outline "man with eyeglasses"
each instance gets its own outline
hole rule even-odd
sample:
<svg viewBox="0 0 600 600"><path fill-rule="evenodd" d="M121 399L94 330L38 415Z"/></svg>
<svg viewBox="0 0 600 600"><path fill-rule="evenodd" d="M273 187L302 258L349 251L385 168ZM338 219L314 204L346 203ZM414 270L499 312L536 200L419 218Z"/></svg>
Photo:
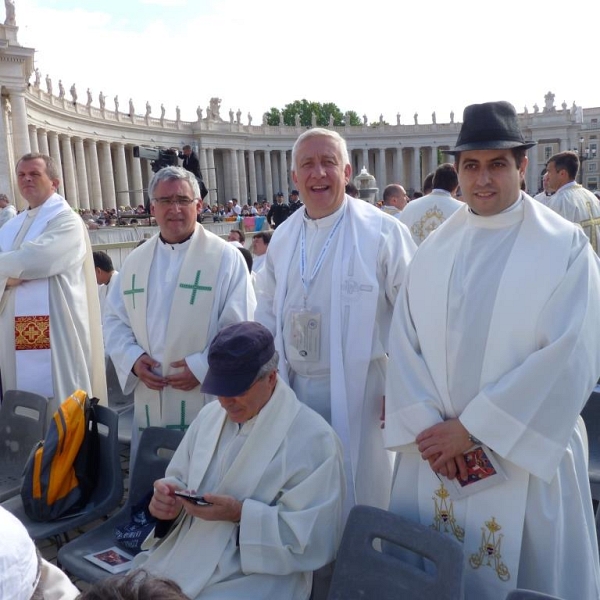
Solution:
<svg viewBox="0 0 600 600"><path fill-rule="evenodd" d="M207 358L208 346L218 331L227 325L253 318L255 298L246 265L237 249L202 227L195 220L201 207L199 183L192 173L179 167L166 167L155 174L148 188L151 212L161 231L130 254L122 265L119 286L111 290L107 298L104 328L106 348L114 363L124 394L135 391L134 432L149 426L186 429L207 400L199 389L208 369Z"/></svg>

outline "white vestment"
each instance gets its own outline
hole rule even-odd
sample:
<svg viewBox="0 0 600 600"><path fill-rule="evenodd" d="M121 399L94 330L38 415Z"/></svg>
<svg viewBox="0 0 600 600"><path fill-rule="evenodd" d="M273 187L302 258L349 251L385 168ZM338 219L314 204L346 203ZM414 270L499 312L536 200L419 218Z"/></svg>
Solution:
<svg viewBox="0 0 600 600"><path fill-rule="evenodd" d="M17 216L16 208L12 205L8 204L7 206L0 210L0 229L4 225L11 219Z"/></svg>
<svg viewBox="0 0 600 600"><path fill-rule="evenodd" d="M122 265L117 286L110 290L106 302L104 325L106 349L114 364L125 396L135 390L135 420L140 429L150 425L187 428L206 401L198 386L190 391L178 390L168 386L159 392L148 389L131 371L138 358L145 352L162 365L155 371L165 376L180 371L170 366L172 362L184 359L195 377L202 382L208 369L207 359L208 347L218 331L227 325L253 318L255 299L247 267L240 252L228 243L198 225L192 238L183 243L174 245L163 243L157 235L133 251ZM209 271L214 274L213 280L206 280Z"/></svg>
<svg viewBox="0 0 600 600"><path fill-rule="evenodd" d="M26 294L29 287L46 282L45 292L48 296L52 390L43 394L53 398L50 407L50 415L63 400L79 388L99 398L103 404L107 403L104 357L99 304L91 248L86 228L82 221L61 196L54 194L36 209L24 211L0 229L0 340L0 366L3 390L22 389L39 392L35 376L31 378L31 389L23 383L17 372L15 345L15 324L16 296L21 293ZM8 277L24 280L18 287L5 288ZM27 232L18 247L14 245L21 229L28 227Z"/></svg>
<svg viewBox="0 0 600 600"><path fill-rule="evenodd" d="M167 536L159 540L150 535L143 546L154 549L137 557L135 565L174 579L192 600L227 600L237 598L252 600L274 599L305 600L311 593L312 572L333 560L340 541L344 482L341 445L331 427L318 415L298 401L288 386L279 378L273 395L257 416L241 426L229 420L219 402L208 403L193 422L167 468L166 475L175 485L202 493L229 495L244 502L239 526L231 522L219 521L213 522L187 516L180 517Z"/></svg>
<svg viewBox="0 0 600 600"><path fill-rule="evenodd" d="M465 557L465 599L502 599L516 587L536 590L570 600L600 597L600 576L597 541L587 471L587 436L579 414L600 375L600 263L580 229L568 223L523 193L520 201L499 215L483 217L471 213L466 206L454 214L437 233L421 245L407 273L406 283L395 310L390 339L390 366L387 386L386 447L399 452L390 507L392 511L435 528L463 542ZM477 438L494 451L509 480L456 501L444 498L440 482L420 455L414 440L421 431L443 420L456 417Z"/></svg>
<svg viewBox="0 0 600 600"><path fill-rule="evenodd" d="M416 244L419 245L426 239L428 235L438 227L458 209L462 206L462 203L454 198L448 191L441 189L435 189L429 194L411 201L397 217L403 223L407 226Z"/></svg>
<svg viewBox="0 0 600 600"><path fill-rule="evenodd" d="M574 181L564 184L557 192L548 198L547 206L568 220L581 226L589 239L596 254L600 254L600 201L593 193Z"/></svg>
<svg viewBox="0 0 600 600"><path fill-rule="evenodd" d="M295 212L276 231L269 245L265 266L257 276L258 305L255 319L272 331L280 358L280 375L290 382L299 399L315 409L331 423L343 443L347 483L346 512L356 503L387 507L391 477L390 457L383 447L380 419L384 394L388 335L393 306L415 247L405 226L366 202L346 196L341 208L333 214L318 220L307 219L304 207ZM329 239L330 246L308 290L305 306L321 315L320 357L315 362L295 359L292 350L291 316L303 303L304 290L300 273L302 229L306 226L306 273L311 275Z"/></svg>

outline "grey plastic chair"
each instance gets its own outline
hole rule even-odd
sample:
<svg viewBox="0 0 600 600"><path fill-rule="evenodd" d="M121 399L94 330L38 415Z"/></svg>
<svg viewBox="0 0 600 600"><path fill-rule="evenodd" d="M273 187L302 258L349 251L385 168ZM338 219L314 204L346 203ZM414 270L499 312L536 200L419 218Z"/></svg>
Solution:
<svg viewBox="0 0 600 600"><path fill-rule="evenodd" d="M130 486L128 500L121 510L99 526L87 532L60 548L58 555L58 562L70 574L89 583L108 577L110 573L85 559L86 555L106 549L116 544L114 532L116 526L128 524L131 516L131 507L138 503L152 489L155 480L163 477L172 456L184 435L183 431L154 427L144 429L141 434Z"/></svg>
<svg viewBox="0 0 600 600"><path fill-rule="evenodd" d="M118 414L108 407L102 406L97 406L98 427L100 436L100 461L97 485L88 503L80 513L49 522L37 522L30 519L25 514L20 495L4 502L2 506L15 515L23 523L33 540L38 540L48 538L54 538L59 546L68 539L68 532L76 528L106 516L117 508L123 497L124 489L120 460L118 437Z"/></svg>
<svg viewBox="0 0 600 600"><path fill-rule="evenodd" d="M328 600L363 600L367 598L381 600L459 600L462 591L463 551L459 543L429 527L411 521L390 512L368 506L355 506L349 514L334 570ZM387 552L387 544L398 546L432 562L436 568L435 576ZM374 549L373 542L377 539L381 539L385 546L384 553Z"/></svg>
<svg viewBox="0 0 600 600"><path fill-rule="evenodd" d="M7 390L4 395L3 401L0 407L0 503L19 494L23 469L34 446L44 437L46 429L46 419L48 400L43 396L30 392L18 390Z"/></svg>
<svg viewBox="0 0 600 600"><path fill-rule="evenodd" d="M506 600L563 600L557 597L534 591L522 589L514 589L507 595Z"/></svg>

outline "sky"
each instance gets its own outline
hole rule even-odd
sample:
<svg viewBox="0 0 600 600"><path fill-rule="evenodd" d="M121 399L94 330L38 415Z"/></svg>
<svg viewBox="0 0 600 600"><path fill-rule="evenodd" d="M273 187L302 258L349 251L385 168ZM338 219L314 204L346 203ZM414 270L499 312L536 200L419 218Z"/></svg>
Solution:
<svg viewBox="0 0 600 600"><path fill-rule="evenodd" d="M420 123L431 123L434 110L438 123L449 122L451 110L459 122L465 105L494 100L509 100L520 111L544 106L544 95L553 91L557 108L564 102L589 108L600 106L600 88L597 82L598 29L600 2L576 3L577 12L540 0L505 0L501 4L469 0L364 0L305 0L297 2L278 0L15 0L19 44L35 48L35 65L44 77L49 74L56 92L60 78L67 92L75 82L80 102L86 103L86 89L90 87L96 107L100 90L107 96L107 108L111 108L116 94L125 113L131 97L137 114L144 114L147 100L157 118L164 103L167 118L175 119L176 106L180 107L182 121L195 121L198 105L206 112L211 97L221 98L221 117L228 121L229 110L241 110L243 124L251 112L255 126L261 123L263 113L301 99L337 105L343 113L352 109L372 122L382 118L393 125L399 112L402 124L412 124L416 112Z"/></svg>

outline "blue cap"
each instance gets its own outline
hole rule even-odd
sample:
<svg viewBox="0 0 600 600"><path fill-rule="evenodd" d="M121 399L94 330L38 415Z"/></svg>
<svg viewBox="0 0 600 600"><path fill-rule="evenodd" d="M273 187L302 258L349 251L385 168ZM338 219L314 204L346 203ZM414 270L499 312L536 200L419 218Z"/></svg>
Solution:
<svg viewBox="0 0 600 600"><path fill-rule="evenodd" d="M269 330L259 323L246 321L227 326L216 335L209 348L208 359L209 368L201 387L202 392L219 396L228 397L236 396L246 391L255 380L260 368L272 358L275 352L274 339Z"/></svg>

